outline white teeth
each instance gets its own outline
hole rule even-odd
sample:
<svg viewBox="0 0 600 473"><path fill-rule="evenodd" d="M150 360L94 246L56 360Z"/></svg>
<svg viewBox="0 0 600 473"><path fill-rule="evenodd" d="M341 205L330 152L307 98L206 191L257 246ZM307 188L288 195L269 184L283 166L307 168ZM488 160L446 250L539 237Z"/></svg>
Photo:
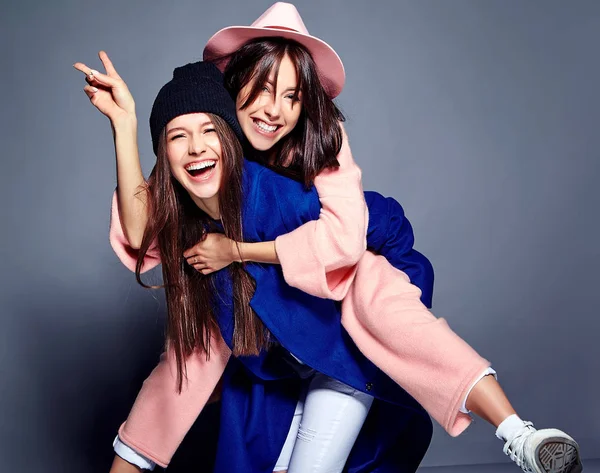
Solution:
<svg viewBox="0 0 600 473"><path fill-rule="evenodd" d="M206 160L208 161L197 162L199 163L193 163L185 167L186 170L189 171L205 169L206 168L212 166L216 164L216 161L210 160Z"/></svg>
<svg viewBox="0 0 600 473"><path fill-rule="evenodd" d="M277 126L271 126L261 121L257 120L256 123L258 127L267 132L273 132L277 130Z"/></svg>

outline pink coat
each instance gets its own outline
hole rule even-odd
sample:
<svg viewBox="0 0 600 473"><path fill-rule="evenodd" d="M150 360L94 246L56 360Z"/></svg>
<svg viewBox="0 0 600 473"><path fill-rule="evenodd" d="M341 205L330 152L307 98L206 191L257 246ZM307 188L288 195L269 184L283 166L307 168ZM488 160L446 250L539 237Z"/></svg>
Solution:
<svg viewBox="0 0 600 473"><path fill-rule="evenodd" d="M276 248L287 283L317 297L342 300L342 323L360 350L374 363L415 398L452 437L459 434L471 423L471 417L458 411L471 385L490 364L451 330L445 320L436 318L420 301L420 290L410 282L406 274L391 266L384 258L365 251L368 216L361 181L361 172L352 157L346 134L339 156L340 168L323 172L314 180L322 207L320 218L276 239ZM186 361L187 377L181 393L177 393L175 359L169 348L144 383L126 422L119 429L120 440L161 466L165 467L210 397L224 370L231 353L219 334L214 334L209 361L205 354L195 353ZM126 240L121 226L115 194L113 199L110 238L113 248L121 260L129 269L134 270L137 256ZM161 263L157 248L152 248L145 260L143 270L148 270Z"/></svg>

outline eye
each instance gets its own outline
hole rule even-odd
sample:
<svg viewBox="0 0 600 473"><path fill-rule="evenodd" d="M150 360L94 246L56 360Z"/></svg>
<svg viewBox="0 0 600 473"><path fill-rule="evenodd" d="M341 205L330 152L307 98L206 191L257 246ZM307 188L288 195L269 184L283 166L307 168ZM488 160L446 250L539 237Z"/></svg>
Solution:
<svg viewBox="0 0 600 473"><path fill-rule="evenodd" d="M270 90L268 86L264 85L261 90L263 92L270 93Z"/></svg>
<svg viewBox="0 0 600 473"><path fill-rule="evenodd" d="M204 133L216 132L216 129L214 128L208 128L204 130Z"/></svg>
<svg viewBox="0 0 600 473"><path fill-rule="evenodd" d="M296 91L293 91L286 95L285 98L290 100L295 103L301 101L301 93L296 93Z"/></svg>
<svg viewBox="0 0 600 473"><path fill-rule="evenodd" d="M178 134L177 134L170 137L170 141L173 141L179 138L183 138L185 135L182 133Z"/></svg>

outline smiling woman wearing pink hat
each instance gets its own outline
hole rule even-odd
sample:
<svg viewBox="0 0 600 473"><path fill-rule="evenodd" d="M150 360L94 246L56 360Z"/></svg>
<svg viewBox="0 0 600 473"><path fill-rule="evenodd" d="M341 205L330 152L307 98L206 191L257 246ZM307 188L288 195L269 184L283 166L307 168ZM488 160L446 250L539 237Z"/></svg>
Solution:
<svg viewBox="0 0 600 473"><path fill-rule="evenodd" d="M226 84L237 101L238 119L248 141L247 151L266 164L285 168L307 183L316 185L323 209L321 217L280 237L272 244L242 244L242 256L232 251L232 243L215 234L197 245L185 256L193 259L193 266L206 275L237 260L281 264L287 283L313 295L342 300L342 323L362 352L424 406L430 414L452 435L459 435L470 423L469 409L498 427L497 434L505 443L505 451L524 471L560 473L575 473L581 470L578 447L573 439L557 429L536 430L517 416L486 362L451 331L443 320L423 315L407 317L407 303L394 289L405 275L390 272L387 261L364 252L367 223L359 170L352 159L344 133L337 121L342 116L331 101L343 88L345 75L341 59L327 43L310 35L293 4L276 3L250 26L228 27L215 34L205 47L204 58L215 62L225 73ZM163 466L203 405L191 405L188 397L164 396L171 380L164 369L155 371L120 434L121 440L148 458ZM291 436L282 449L282 465L275 470L310 471L289 463L296 445L306 441L306 430ZM423 290L421 300L430 305L432 274L425 274L419 284L417 277L410 279ZM152 418L157 411L143 407L159 403L175 417L166 424ZM327 453L334 452L339 432L328 445ZM426 260L418 259L424 274L429 271ZM148 433L151 428L161 432L161 437ZM312 424L307 413L301 423ZM377 274L386 275L373 284ZM197 377L196 385L207 379ZM318 438L319 431L309 430ZM197 370L198 377L207 371ZM164 386L162 391L151 386ZM161 438L160 444L150 439Z"/></svg>

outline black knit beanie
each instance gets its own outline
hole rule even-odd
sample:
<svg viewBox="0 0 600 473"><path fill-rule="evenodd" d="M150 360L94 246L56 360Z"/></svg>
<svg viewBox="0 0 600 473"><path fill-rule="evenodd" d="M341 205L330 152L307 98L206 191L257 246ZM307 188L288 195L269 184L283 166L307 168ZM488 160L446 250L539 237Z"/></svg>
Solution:
<svg viewBox="0 0 600 473"><path fill-rule="evenodd" d="M223 75L213 63L200 61L176 68L173 73L173 79L162 87L154 102L150 117L150 126L154 152L157 153L159 138L162 131L169 121L181 115L193 113L209 113L220 116L228 123L242 143L245 139L236 116L235 102L224 87Z"/></svg>

